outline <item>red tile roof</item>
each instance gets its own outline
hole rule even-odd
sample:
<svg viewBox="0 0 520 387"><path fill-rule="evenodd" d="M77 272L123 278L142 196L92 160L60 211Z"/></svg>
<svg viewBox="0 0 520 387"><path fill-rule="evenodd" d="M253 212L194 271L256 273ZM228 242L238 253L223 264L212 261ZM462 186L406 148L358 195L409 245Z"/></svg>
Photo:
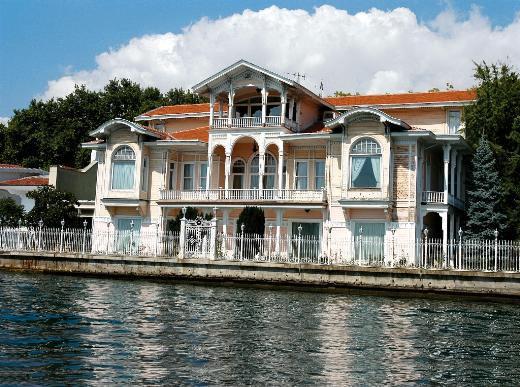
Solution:
<svg viewBox="0 0 520 387"><path fill-rule="evenodd" d="M326 101L336 106L348 106L371 105L401 104L416 103L454 102L470 101L476 99L476 90L454 90L452 91L428 92L393 94L371 95L361 95L337 97L330 97L324 98Z"/></svg>
<svg viewBox="0 0 520 387"><path fill-rule="evenodd" d="M171 133L170 132L170 136L177 140L198 140L207 143L209 136L209 126L204 126L196 128L184 130Z"/></svg>
<svg viewBox="0 0 520 387"><path fill-rule="evenodd" d="M5 186L3 185L16 186L39 186L48 185L49 181L48 177L32 176L28 176L30 177L25 177L17 179L8 180L0 182L0 185Z"/></svg>
<svg viewBox="0 0 520 387"><path fill-rule="evenodd" d="M20 165L12 164L0 164L0 168L11 169L20 168L24 168Z"/></svg>
<svg viewBox="0 0 520 387"><path fill-rule="evenodd" d="M190 104L178 105L162 106L160 107L141 114L143 116L167 115L176 114L186 114L205 113L209 113L210 108L209 103L204 103L200 104ZM215 111L219 111L219 105L215 103L214 107ZM224 105L224 110L227 111L227 107L228 106Z"/></svg>

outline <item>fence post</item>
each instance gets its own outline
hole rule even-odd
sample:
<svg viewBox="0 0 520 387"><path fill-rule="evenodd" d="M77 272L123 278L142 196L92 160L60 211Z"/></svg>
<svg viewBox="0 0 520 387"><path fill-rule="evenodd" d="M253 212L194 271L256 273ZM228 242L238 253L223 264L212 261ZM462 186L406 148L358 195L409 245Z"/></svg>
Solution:
<svg viewBox="0 0 520 387"><path fill-rule="evenodd" d="M460 271L461 268L462 262L462 239L463 231L461 227L460 227L458 232L459 236L458 251L458 258L457 267Z"/></svg>
<svg viewBox="0 0 520 387"><path fill-rule="evenodd" d="M428 228L425 228L423 232L424 234L424 251L423 268L426 268L428 263L428 232L429 232Z"/></svg>
<svg viewBox="0 0 520 387"><path fill-rule="evenodd" d="M271 252L272 236L272 232L273 226L271 223L269 226L269 231L268 248L268 261L271 261Z"/></svg>
<svg viewBox="0 0 520 387"><path fill-rule="evenodd" d="M155 226L156 226L155 241L155 245L154 256L157 257L158 253L159 234L159 223L156 223Z"/></svg>
<svg viewBox="0 0 520 387"><path fill-rule="evenodd" d="M363 228L361 225L359 232L360 232L359 239L359 248L358 261L358 265L361 266L363 250Z"/></svg>
<svg viewBox="0 0 520 387"><path fill-rule="evenodd" d="M60 221L61 226L60 237L60 250L58 251L62 252L63 250L63 240L64 228L65 222L63 218L61 222Z"/></svg>
<svg viewBox="0 0 520 387"><path fill-rule="evenodd" d="M133 255L134 235L134 223L133 218L130 223L130 244L129 249L130 255Z"/></svg>
<svg viewBox="0 0 520 387"><path fill-rule="evenodd" d="M183 216L181 219L181 223L179 237L179 259L184 259L185 253L185 240L186 234L185 236L186 230L186 220L185 215L187 210L186 206L182 208Z"/></svg>
<svg viewBox="0 0 520 387"><path fill-rule="evenodd" d="M391 267L394 267L395 265L395 236L396 228L394 227L393 226L391 230L392 236L392 256Z"/></svg>
<svg viewBox="0 0 520 387"><path fill-rule="evenodd" d="M243 260L243 255L244 237L244 233L245 225L242 223L240 227L241 229L241 235L240 252L240 260Z"/></svg>
<svg viewBox="0 0 520 387"><path fill-rule="evenodd" d="M494 257L494 271L496 272L498 269L498 231L499 230L495 229L494 234L495 238Z"/></svg>
<svg viewBox="0 0 520 387"><path fill-rule="evenodd" d="M41 218L40 221L38 223L38 230L39 228L38 235L38 251L41 251L41 241L42 233L43 221Z"/></svg>
<svg viewBox="0 0 520 387"><path fill-rule="evenodd" d="M20 218L18 221L17 238L17 249L20 250L22 249L21 244L21 227L22 221Z"/></svg>
<svg viewBox="0 0 520 387"><path fill-rule="evenodd" d="M210 260L215 260L216 258L216 246L217 226L217 222L216 213L217 209L216 206L213 210L213 217L211 221L210 242Z"/></svg>
<svg viewBox="0 0 520 387"><path fill-rule="evenodd" d="M85 254L86 240L86 232L87 222L86 219L83 223L83 236L82 249L82 253Z"/></svg>
<svg viewBox="0 0 520 387"><path fill-rule="evenodd" d="M300 256L301 250L300 252L301 246L301 232L303 228L302 229L301 223L298 227L298 238L297 253L298 263L300 263L301 259L301 254Z"/></svg>
<svg viewBox="0 0 520 387"><path fill-rule="evenodd" d="M108 255L109 251L109 247L110 239L109 235L110 229L110 222L107 222L107 238L106 251L106 255Z"/></svg>

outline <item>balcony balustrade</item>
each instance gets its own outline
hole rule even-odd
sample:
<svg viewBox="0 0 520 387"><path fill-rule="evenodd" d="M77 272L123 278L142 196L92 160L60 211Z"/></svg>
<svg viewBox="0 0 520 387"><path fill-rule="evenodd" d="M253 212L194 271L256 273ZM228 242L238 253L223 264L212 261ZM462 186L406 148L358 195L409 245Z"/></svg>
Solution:
<svg viewBox="0 0 520 387"><path fill-rule="evenodd" d="M259 127L263 127L262 121L261 117L242 117L238 118L231 118L231 128L244 128ZM287 117L282 125L282 116L266 116L265 127L278 127L283 126L290 129L295 130L298 125ZM225 129L229 127L229 121L227 117L225 118L214 118L212 127L215 129Z"/></svg>
<svg viewBox="0 0 520 387"><path fill-rule="evenodd" d="M250 202L259 202L271 201L275 202L310 203L321 203L326 201L326 195L324 190L307 190L285 189L227 189L212 189L208 190L160 190L160 200L165 201L187 202L206 201Z"/></svg>
<svg viewBox="0 0 520 387"><path fill-rule="evenodd" d="M444 192L434 191L426 191L422 192L422 202L431 204L432 203L438 203L443 204L444 202Z"/></svg>
<svg viewBox="0 0 520 387"><path fill-rule="evenodd" d="M445 199L445 193L441 191L422 191L422 203L431 204L446 204ZM448 204L460 209L464 209L465 204L462 200L452 195L448 195L447 205Z"/></svg>

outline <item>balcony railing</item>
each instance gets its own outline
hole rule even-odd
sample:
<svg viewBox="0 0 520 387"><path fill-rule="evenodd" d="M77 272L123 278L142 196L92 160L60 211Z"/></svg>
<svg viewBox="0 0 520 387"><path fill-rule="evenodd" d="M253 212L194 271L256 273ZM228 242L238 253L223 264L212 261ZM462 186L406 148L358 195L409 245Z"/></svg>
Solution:
<svg viewBox="0 0 520 387"><path fill-rule="evenodd" d="M261 117L242 117L238 118L231 118L231 127L236 128L263 127L263 126ZM270 127L275 127L284 126L290 129L295 130L297 126L295 122L286 118L284 123L282 124L281 116L266 116L265 126ZM225 118L214 118L212 127L218 129L224 129L229 127L229 122L227 117Z"/></svg>
<svg viewBox="0 0 520 387"><path fill-rule="evenodd" d="M423 191L422 194L422 202L430 204L445 204L445 196L444 192L436 191ZM460 209L464 209L464 201L452 195L448 195L448 199L447 204L449 204Z"/></svg>
<svg viewBox="0 0 520 387"><path fill-rule="evenodd" d="M422 200L420 201L427 203L444 203L444 192L434 191L423 191L422 194Z"/></svg>
<svg viewBox="0 0 520 387"><path fill-rule="evenodd" d="M269 189L265 189L261 190L257 189L212 189L208 190L191 190L187 191L181 190L160 190L160 200L167 201L234 201L238 202L261 201L292 202L298 203L301 202L307 202L320 203L326 201L326 195L324 190Z"/></svg>

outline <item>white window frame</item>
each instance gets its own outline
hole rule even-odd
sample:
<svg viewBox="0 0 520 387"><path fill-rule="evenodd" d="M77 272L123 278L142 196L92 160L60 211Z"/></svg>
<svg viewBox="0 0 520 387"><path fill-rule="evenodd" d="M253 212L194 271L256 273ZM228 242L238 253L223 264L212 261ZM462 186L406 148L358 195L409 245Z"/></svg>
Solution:
<svg viewBox="0 0 520 387"><path fill-rule="evenodd" d="M309 170L310 165L309 160L305 159L295 159L294 161L293 182L293 186L295 190L308 190L309 188L309 182L310 168ZM298 163L303 163L307 164L306 186L307 187L303 189L297 187L298 175L297 176L298 167Z"/></svg>
<svg viewBox="0 0 520 387"><path fill-rule="evenodd" d="M130 192L135 190L136 184L136 170L137 158L136 151L129 145L118 145L113 151L110 156L110 180L109 187L110 185L110 190L114 191L125 192ZM114 157L119 150L125 148L129 148L133 153L133 159L127 159L134 162L134 174L132 182L132 188L122 188L124 189L117 188L113 188L114 178L114 164L120 161L126 161L124 160L114 160Z"/></svg>
<svg viewBox="0 0 520 387"><path fill-rule="evenodd" d="M327 183L326 182L326 174L325 169L326 171L326 166L325 159L317 159L315 160L314 161L314 180L313 178L314 186L315 190L319 190L324 189ZM317 163L323 163L323 176L320 175L320 176L317 175L317 169L316 167ZM318 177L323 177L323 187L318 187L316 183L317 183L317 179Z"/></svg>
<svg viewBox="0 0 520 387"><path fill-rule="evenodd" d="M382 181L383 167L382 163L383 157L383 148L380 143L376 139L372 137L365 136L355 139L349 149L349 164L348 168L349 180L349 189L365 190L382 190ZM352 174L353 158L356 157L364 157L362 156L368 157L379 156L379 163L380 161L379 170L380 168L379 177L379 186L373 187L353 187ZM379 146L380 153L353 153L354 146L360 142L366 139L373 141Z"/></svg>
<svg viewBox="0 0 520 387"><path fill-rule="evenodd" d="M206 190L207 178L207 174L208 162L200 162L198 167L199 177L198 181L199 183L199 189L204 190ZM202 173L202 168L205 164L206 168L206 173Z"/></svg>
<svg viewBox="0 0 520 387"><path fill-rule="evenodd" d="M196 183L195 176L196 169L195 166L195 162L183 162L182 165L182 190L185 191L191 191L195 190L195 181ZM187 165L191 165L192 167L192 176L188 177L185 176L185 166ZM192 185L191 183L192 188L190 189L185 189L186 185L185 183L186 179L191 179Z"/></svg>
<svg viewBox="0 0 520 387"><path fill-rule="evenodd" d="M175 190L177 185L176 179L177 175L176 170L177 172L176 163L177 162L169 161L168 164L168 172L167 189L170 190Z"/></svg>
<svg viewBox="0 0 520 387"><path fill-rule="evenodd" d="M234 180L235 176L241 176L242 178L242 187L238 189L245 189L246 187L246 181L248 173L248 163L242 158L238 157L234 159L233 158L231 165L231 189L236 189L238 188L234 188ZM234 165L236 161L241 161L243 164L244 168L244 172L242 173L234 173L233 170Z"/></svg>
<svg viewBox="0 0 520 387"><path fill-rule="evenodd" d="M448 109L446 113L446 120L447 130L448 134L458 134L462 126L462 111L459 109ZM454 112L458 113L459 117L459 123L458 127L454 129L454 132L450 127L450 113L451 113Z"/></svg>

